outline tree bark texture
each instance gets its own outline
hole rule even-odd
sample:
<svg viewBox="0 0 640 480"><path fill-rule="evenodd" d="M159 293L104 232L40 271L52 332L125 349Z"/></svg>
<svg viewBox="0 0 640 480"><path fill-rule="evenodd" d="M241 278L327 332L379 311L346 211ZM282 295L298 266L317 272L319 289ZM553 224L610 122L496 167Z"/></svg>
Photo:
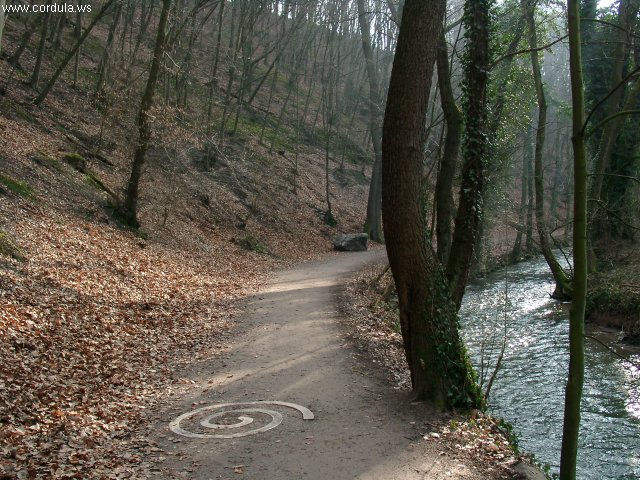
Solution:
<svg viewBox="0 0 640 480"><path fill-rule="evenodd" d="M440 0L406 0L403 17L394 60L383 127L382 148L382 169L383 175L382 204L383 225L388 256L399 298L400 321L406 356L410 368L414 394L417 399L429 401L440 408L475 407L482 401L472 368L459 336L456 309L451 299L442 269L435 252L427 240L422 190L423 150L426 138L425 118L436 52L444 11L444 2Z"/></svg>

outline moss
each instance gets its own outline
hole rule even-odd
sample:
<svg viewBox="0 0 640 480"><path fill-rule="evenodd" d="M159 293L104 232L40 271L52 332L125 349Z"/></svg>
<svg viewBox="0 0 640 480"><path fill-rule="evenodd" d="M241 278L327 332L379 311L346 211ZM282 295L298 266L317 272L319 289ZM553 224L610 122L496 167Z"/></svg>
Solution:
<svg viewBox="0 0 640 480"><path fill-rule="evenodd" d="M27 184L23 182L17 181L11 178L0 173L0 182L6 186L9 190L15 193L24 197L29 197L33 195L33 190Z"/></svg>
<svg viewBox="0 0 640 480"><path fill-rule="evenodd" d="M104 185L94 172L87 170L87 172L85 175L85 181L87 184L107 193L110 193L109 189Z"/></svg>
<svg viewBox="0 0 640 480"><path fill-rule="evenodd" d="M84 157L77 153L69 153L64 155L63 160L70 165L76 170L82 173L88 173L86 165L86 161Z"/></svg>
<svg viewBox="0 0 640 480"><path fill-rule="evenodd" d="M267 246L259 239L251 235L247 235L243 238L239 239L235 239L234 242L243 249L249 251L253 251L262 254L269 254L271 253Z"/></svg>
<svg viewBox="0 0 640 480"><path fill-rule="evenodd" d="M25 109L19 104L15 101L12 106L13 109L16 114L20 119L29 123L35 123L35 119L31 113Z"/></svg>
<svg viewBox="0 0 640 480"><path fill-rule="evenodd" d="M58 172L63 174L64 170L64 164L58 160L50 156L43 152L38 152L30 158L33 160L33 161L42 166Z"/></svg>
<svg viewBox="0 0 640 480"><path fill-rule="evenodd" d="M0 229L0 256L7 256L19 261L25 261L25 257L23 253L19 247L13 242L9 239L7 234Z"/></svg>

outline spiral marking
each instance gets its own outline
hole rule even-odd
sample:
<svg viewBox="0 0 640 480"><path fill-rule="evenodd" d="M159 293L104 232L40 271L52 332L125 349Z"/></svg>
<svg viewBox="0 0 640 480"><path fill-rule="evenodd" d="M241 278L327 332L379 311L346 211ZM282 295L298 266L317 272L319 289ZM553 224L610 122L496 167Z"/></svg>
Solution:
<svg viewBox="0 0 640 480"><path fill-rule="evenodd" d="M213 438L228 439L242 437L267 431L276 427L282 423L283 415L276 411L253 407L256 405L275 405L282 406L298 410L302 415L303 420L314 420L314 415L308 408L292 403L277 401L256 401L254 402L229 403L206 406L183 414L174 419L169 425L170 430L177 434L191 438ZM248 431L230 434L210 434L194 433L180 427L181 422L202 412L218 409L239 406L248 406L248 408L216 412L204 418L199 424L206 428L217 430L231 429L238 428L251 424L255 420L248 416L238 416L238 422L233 424L219 424L215 423L215 419L227 414L234 413L261 413L271 416L271 420L267 425Z"/></svg>

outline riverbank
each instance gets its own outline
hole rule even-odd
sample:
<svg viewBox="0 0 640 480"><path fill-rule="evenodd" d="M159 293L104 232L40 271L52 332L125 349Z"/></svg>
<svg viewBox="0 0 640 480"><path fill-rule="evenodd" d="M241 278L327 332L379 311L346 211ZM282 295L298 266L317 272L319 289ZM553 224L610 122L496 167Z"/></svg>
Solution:
<svg viewBox="0 0 640 480"><path fill-rule="evenodd" d="M361 356L384 372L389 383L396 390L409 391L411 387L397 317L397 301L390 271L380 267L368 267L349 282L341 293L341 307L345 324L345 330ZM514 448L516 440L507 424L486 414L476 411L468 416L454 414L443 417L443 421L431 426L430 433L424 437L424 441L442 440L447 450L469 459L485 471L490 472L492 476L487 478L532 479L545 478L541 471L531 465L530 457Z"/></svg>
<svg viewBox="0 0 640 480"><path fill-rule="evenodd" d="M640 346L640 282L637 275L640 270L640 247L632 244L622 244L607 250L600 259L598 271L590 275L587 308L587 321L605 328L616 328L620 333L619 340L628 344Z"/></svg>

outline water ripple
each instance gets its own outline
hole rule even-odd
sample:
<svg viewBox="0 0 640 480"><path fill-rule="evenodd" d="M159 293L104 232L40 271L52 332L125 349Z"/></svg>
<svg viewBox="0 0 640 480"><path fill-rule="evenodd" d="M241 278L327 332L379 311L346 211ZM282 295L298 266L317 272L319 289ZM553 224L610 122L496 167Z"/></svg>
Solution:
<svg viewBox="0 0 640 480"><path fill-rule="evenodd" d="M562 432L563 398L568 366L568 306L549 298L554 286L544 260L536 260L497 272L469 286L461 312L463 335L475 365L479 368L483 350L485 365L490 351L494 360L499 351L506 322L508 341L502 367L493 386L490 410L514 424L522 448L535 454L538 460L558 468ZM585 380L581 422L578 478L590 480L627 480L640 478L640 370L614 356L595 341L587 341ZM508 295L505 313L505 276Z"/></svg>

